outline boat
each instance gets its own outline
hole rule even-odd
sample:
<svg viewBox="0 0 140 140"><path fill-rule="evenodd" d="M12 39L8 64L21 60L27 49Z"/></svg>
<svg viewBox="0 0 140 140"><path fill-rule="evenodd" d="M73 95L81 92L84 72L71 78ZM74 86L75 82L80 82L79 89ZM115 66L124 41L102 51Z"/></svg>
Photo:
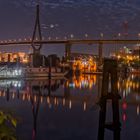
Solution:
<svg viewBox="0 0 140 140"><path fill-rule="evenodd" d="M49 67L32 68L28 67L22 70L24 71L23 73L25 74L23 74L26 79L35 78L50 78L55 79L59 78L59 79L63 78L67 75L68 71L66 71L62 72L61 68L55 67L47 68Z"/></svg>
<svg viewBox="0 0 140 140"><path fill-rule="evenodd" d="M1 68L0 73L0 79L21 79L19 78L26 79L50 79L48 78L55 79L64 79L68 72L69 71L62 71L61 68L57 67L50 67L52 68L45 67L41 67L37 68L33 67L16 67L12 68L4 67L5 68Z"/></svg>

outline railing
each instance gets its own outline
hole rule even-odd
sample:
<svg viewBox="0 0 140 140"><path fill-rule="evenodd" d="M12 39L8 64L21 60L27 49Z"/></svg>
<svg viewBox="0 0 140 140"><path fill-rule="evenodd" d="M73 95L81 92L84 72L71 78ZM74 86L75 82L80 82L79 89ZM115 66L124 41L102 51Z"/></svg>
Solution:
<svg viewBox="0 0 140 140"><path fill-rule="evenodd" d="M8 68L3 69L5 70L0 71L0 78L9 78L18 77L16 78L23 76L23 73L21 67L20 69L16 68L18 69Z"/></svg>

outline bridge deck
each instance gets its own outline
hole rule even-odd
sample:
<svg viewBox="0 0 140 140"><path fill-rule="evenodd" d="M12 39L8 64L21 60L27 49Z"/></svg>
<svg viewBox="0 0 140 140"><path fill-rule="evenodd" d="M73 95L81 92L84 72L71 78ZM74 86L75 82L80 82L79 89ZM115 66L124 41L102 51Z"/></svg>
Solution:
<svg viewBox="0 0 140 140"><path fill-rule="evenodd" d="M40 41L36 40L34 42L30 41L0 41L0 46L16 45L31 45L33 43L37 45L38 44L72 44L70 45L77 44L90 44L88 45L97 44L140 44L140 40L44 40Z"/></svg>

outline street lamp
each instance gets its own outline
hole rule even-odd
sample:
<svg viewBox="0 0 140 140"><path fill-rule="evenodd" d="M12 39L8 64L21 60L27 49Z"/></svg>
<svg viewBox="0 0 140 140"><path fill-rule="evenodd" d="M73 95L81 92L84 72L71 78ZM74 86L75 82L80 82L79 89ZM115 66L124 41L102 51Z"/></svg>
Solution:
<svg viewBox="0 0 140 140"><path fill-rule="evenodd" d="M88 34L85 34L85 37L88 38Z"/></svg>
<svg viewBox="0 0 140 140"><path fill-rule="evenodd" d="M122 33L118 33L118 36L120 40L121 34Z"/></svg>
<svg viewBox="0 0 140 140"><path fill-rule="evenodd" d="M72 34L70 36L72 40L74 37L74 35Z"/></svg>
<svg viewBox="0 0 140 140"><path fill-rule="evenodd" d="M104 36L104 34L102 33L100 33L100 37L103 38Z"/></svg>
<svg viewBox="0 0 140 140"><path fill-rule="evenodd" d="M51 40L51 37L48 37L48 40Z"/></svg>

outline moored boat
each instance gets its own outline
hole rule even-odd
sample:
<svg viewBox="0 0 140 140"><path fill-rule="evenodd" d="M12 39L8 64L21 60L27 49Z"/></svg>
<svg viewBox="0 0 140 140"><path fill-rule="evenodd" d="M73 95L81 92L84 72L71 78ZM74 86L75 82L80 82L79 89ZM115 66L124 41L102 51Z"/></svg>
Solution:
<svg viewBox="0 0 140 140"><path fill-rule="evenodd" d="M4 70L3 68L1 72L0 70L0 79L21 79L19 78L28 79L37 79L35 78L44 79L53 78L53 79L57 78L55 79L59 78L62 79L67 75L68 71L62 71L61 68L55 67L50 68L46 67L42 67L36 68L32 67L28 67L12 68L7 68L7 66Z"/></svg>

